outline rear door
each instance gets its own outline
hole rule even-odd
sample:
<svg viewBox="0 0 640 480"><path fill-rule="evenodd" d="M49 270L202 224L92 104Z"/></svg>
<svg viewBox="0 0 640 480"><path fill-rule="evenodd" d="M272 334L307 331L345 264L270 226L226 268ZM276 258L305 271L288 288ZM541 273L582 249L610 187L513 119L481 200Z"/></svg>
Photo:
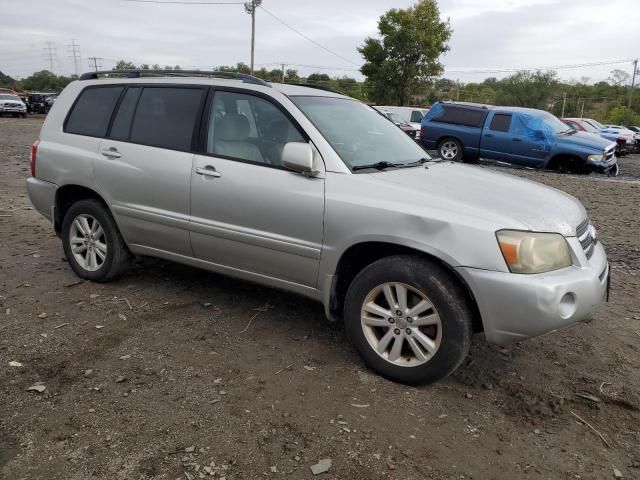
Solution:
<svg viewBox="0 0 640 480"><path fill-rule="evenodd" d="M274 100L251 91L232 89L221 89L210 93L203 120L200 145L201 153L195 156L191 181L191 241L194 255L198 258L218 265L222 271L244 277L285 284L290 288L316 288L323 232L324 198L324 175L309 177L284 169L282 162L282 151L287 142L310 142L292 117ZM319 154L315 158L316 168L325 171Z"/></svg>
<svg viewBox="0 0 640 480"><path fill-rule="evenodd" d="M485 124L486 126L482 133L481 150L480 155L499 160L511 160L510 153L513 147L512 144L517 141L510 131L512 120L512 113L491 112Z"/></svg>
<svg viewBox="0 0 640 480"><path fill-rule="evenodd" d="M157 253L164 251L191 257L191 251L188 230L190 194L189 194L195 130L204 102L206 91L204 87L172 85L133 85L129 86L123 94L107 136L101 143L98 159L95 163L95 180L97 188L109 204L126 241L134 251Z"/></svg>

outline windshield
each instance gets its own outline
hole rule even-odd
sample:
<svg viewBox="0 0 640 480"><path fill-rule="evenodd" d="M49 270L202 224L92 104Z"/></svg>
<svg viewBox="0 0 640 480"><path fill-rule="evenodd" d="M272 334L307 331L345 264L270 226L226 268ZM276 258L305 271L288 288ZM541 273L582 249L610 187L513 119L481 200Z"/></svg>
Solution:
<svg viewBox="0 0 640 480"><path fill-rule="evenodd" d="M548 128L549 127L555 134L566 132L573 128L568 126L568 125L561 121L556 117L546 112L541 115L537 117L542 120Z"/></svg>
<svg viewBox="0 0 640 480"><path fill-rule="evenodd" d="M587 122L583 122L585 121L579 123L581 127L585 129L585 131L592 133L598 133L598 130L592 125Z"/></svg>
<svg viewBox="0 0 640 480"><path fill-rule="evenodd" d="M605 127L604 125L596 121L596 120L591 119L589 120L585 120L585 121L593 126L597 129L604 129Z"/></svg>
<svg viewBox="0 0 640 480"><path fill-rule="evenodd" d="M0 100L6 100L21 101L21 100L18 96L14 95L4 94L0 94Z"/></svg>
<svg viewBox="0 0 640 480"><path fill-rule="evenodd" d="M395 123L403 123L403 121L399 115L395 113L389 112L385 112L386 116Z"/></svg>
<svg viewBox="0 0 640 480"><path fill-rule="evenodd" d="M429 157L426 152L405 133L370 107L360 102L350 99L313 96L292 96L291 100L297 105L316 127L342 159L352 169L358 166L371 165L379 162L412 163Z"/></svg>

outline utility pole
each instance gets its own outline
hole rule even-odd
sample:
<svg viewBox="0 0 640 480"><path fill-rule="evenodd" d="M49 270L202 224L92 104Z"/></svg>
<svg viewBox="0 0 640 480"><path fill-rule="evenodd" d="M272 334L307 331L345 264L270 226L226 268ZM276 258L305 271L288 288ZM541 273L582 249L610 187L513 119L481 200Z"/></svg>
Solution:
<svg viewBox="0 0 640 480"><path fill-rule="evenodd" d="M285 83L285 69L286 65L283 63L282 65L281 63L282 69L282 83Z"/></svg>
<svg viewBox="0 0 640 480"><path fill-rule="evenodd" d="M584 111L585 101L583 100L581 108L581 114L580 118L584 118Z"/></svg>
<svg viewBox="0 0 640 480"><path fill-rule="evenodd" d="M79 45L77 44L75 39L71 39L72 44L68 45L67 45L70 49L70 53L69 58L73 58L74 64L75 74L77 78L79 75L79 70L80 52Z"/></svg>
<svg viewBox="0 0 640 480"><path fill-rule="evenodd" d="M54 70L54 66L55 48L52 43L51 41L47 42L47 47L45 47L45 51L48 55L49 60L50 70L53 74Z"/></svg>
<svg viewBox="0 0 640 480"><path fill-rule="evenodd" d="M635 86L636 75L638 70L638 59L637 59L633 62L634 68L633 66L633 71L631 87L629 92L628 101L628 108L631 108L632 99L633 95L633 91Z"/></svg>
<svg viewBox="0 0 640 480"><path fill-rule="evenodd" d="M563 92L563 100L562 109L561 118L563 118L565 113L565 108L567 93L565 92Z"/></svg>
<svg viewBox="0 0 640 480"><path fill-rule="evenodd" d="M458 78L456 82L457 90L457 101L461 100L460 99L460 83Z"/></svg>
<svg viewBox="0 0 640 480"><path fill-rule="evenodd" d="M96 73L101 67L101 61L104 59L101 57L88 57L89 66L94 69Z"/></svg>
<svg viewBox="0 0 640 480"><path fill-rule="evenodd" d="M252 76L254 73L254 67L255 45L255 17L256 9L262 4L262 0L252 0L249 2L244 3L245 12L251 15L252 28L251 39L251 60L250 64L251 74Z"/></svg>

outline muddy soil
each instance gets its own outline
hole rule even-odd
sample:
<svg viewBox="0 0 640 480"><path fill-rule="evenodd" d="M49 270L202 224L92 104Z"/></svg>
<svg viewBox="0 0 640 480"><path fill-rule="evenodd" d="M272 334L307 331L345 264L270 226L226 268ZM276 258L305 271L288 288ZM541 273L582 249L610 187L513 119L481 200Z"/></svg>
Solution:
<svg viewBox="0 0 640 480"><path fill-rule="evenodd" d="M640 227L640 156L623 158L621 178L563 175L526 170L500 169L565 190L585 203L608 251L613 271L611 302L595 311L592 320L555 334L502 349L476 337L467 361L453 376L432 387L413 388L391 383L369 372L350 346L341 326L326 323L321 306L300 297L168 262L143 258L121 279L111 284L80 283L63 258L61 245L48 222L31 208L25 189L29 146L38 134L42 118L0 118L0 479L196 479L315 478L309 467L322 459L331 459L332 467L318 479L607 479L619 473L626 478L640 478ZM41 393L26 390L38 383L47 388Z"/></svg>

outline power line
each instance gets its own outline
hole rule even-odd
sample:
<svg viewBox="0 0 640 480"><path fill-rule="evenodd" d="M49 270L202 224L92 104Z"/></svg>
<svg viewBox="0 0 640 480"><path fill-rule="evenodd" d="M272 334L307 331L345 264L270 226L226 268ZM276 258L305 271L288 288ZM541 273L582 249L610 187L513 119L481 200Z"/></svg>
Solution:
<svg viewBox="0 0 640 480"><path fill-rule="evenodd" d="M89 66L94 69L94 71L98 72L102 67L101 61L105 59L101 57L88 57Z"/></svg>
<svg viewBox="0 0 640 480"><path fill-rule="evenodd" d="M614 60L595 62L549 66L531 67L507 68L485 69L450 69L445 66L445 71L449 73L515 73L521 71L544 70L554 70L578 68L596 66L611 65L632 62L634 59L624 59L620 60Z"/></svg>
<svg viewBox="0 0 640 480"><path fill-rule="evenodd" d="M260 8L277 21L283 25L307 40L315 45L320 48L342 60L357 66L359 67L361 66L345 57L333 51L312 39L303 33L293 27L266 9L262 6Z"/></svg>
<svg viewBox="0 0 640 480"><path fill-rule="evenodd" d="M171 4L194 5L243 5L245 2L211 2L203 1L191 2L187 1L157 0L122 0L128 2L146 3L167 4Z"/></svg>

